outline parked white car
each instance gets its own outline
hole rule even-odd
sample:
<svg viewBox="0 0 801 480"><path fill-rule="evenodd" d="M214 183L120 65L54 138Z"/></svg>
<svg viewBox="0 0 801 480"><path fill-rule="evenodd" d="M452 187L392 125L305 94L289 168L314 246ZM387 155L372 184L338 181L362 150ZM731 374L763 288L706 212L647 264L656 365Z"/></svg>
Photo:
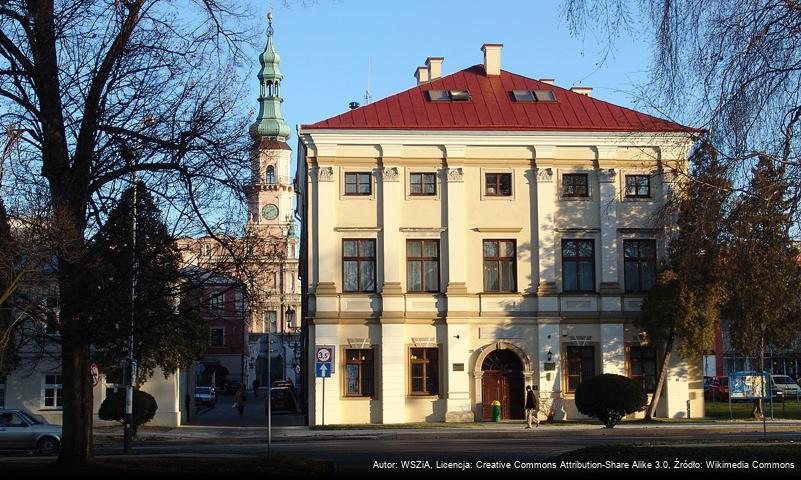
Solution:
<svg viewBox="0 0 801 480"><path fill-rule="evenodd" d="M54 425L38 420L24 410L14 409L0 409L0 448L22 450L38 450L44 454L53 454L59 451L62 431L62 426Z"/></svg>
<svg viewBox="0 0 801 480"><path fill-rule="evenodd" d="M790 377L786 375L772 375L775 386L779 389L783 391L783 397L786 399L801 398L801 387Z"/></svg>

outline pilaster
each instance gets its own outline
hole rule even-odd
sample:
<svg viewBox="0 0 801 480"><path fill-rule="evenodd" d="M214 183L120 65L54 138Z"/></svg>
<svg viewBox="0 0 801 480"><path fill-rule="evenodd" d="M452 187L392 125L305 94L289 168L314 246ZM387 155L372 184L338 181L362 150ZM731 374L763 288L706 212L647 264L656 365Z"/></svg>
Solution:
<svg viewBox="0 0 801 480"><path fill-rule="evenodd" d="M333 166L320 166L315 169L314 185L316 191L314 206L317 212L317 240L316 244L317 252L315 258L319 263L317 270L319 285L326 284L327 291L331 289L336 293L338 267L337 262L340 257L340 247L339 242L335 241L334 225L336 213L334 209L336 202L336 193L337 184Z"/></svg>
<svg viewBox="0 0 801 480"><path fill-rule="evenodd" d="M548 166L553 159L540 157L550 151L544 152L542 148L538 148L537 153L536 189L537 193L537 218L539 273L539 283L537 291L537 295L541 297L548 296L553 296L557 295L555 260L556 251L555 238L555 226L556 174L555 168ZM540 310L557 311L556 299L547 299L540 298Z"/></svg>
<svg viewBox="0 0 801 480"><path fill-rule="evenodd" d="M617 203L616 185L617 171L613 169L600 169L598 173L599 179L599 213L601 232L601 279L600 294L621 294L620 282L619 283L617 254L618 250L617 233Z"/></svg>
<svg viewBox="0 0 801 480"><path fill-rule="evenodd" d="M381 392L382 423L389 424L406 422L405 388L405 381L407 377L405 371L405 325L397 323L381 323L381 343L380 352L382 372L380 376Z"/></svg>
<svg viewBox="0 0 801 480"><path fill-rule="evenodd" d="M399 234L402 198L401 168L397 165L397 161L383 158L384 166L380 169L381 189L381 206L383 254L383 284L381 289L384 313L391 312L400 312L404 310L401 284L401 262L405 256L404 245L401 244L401 235Z"/></svg>
<svg viewBox="0 0 801 480"><path fill-rule="evenodd" d="M456 324L448 322L446 327L447 333L447 345L445 366L447 374L447 386L446 409L445 422L471 422L475 419L470 398L469 355L469 324Z"/></svg>
<svg viewBox="0 0 801 480"><path fill-rule="evenodd" d="M624 324L601 324L602 373L608 373L626 376L625 364Z"/></svg>

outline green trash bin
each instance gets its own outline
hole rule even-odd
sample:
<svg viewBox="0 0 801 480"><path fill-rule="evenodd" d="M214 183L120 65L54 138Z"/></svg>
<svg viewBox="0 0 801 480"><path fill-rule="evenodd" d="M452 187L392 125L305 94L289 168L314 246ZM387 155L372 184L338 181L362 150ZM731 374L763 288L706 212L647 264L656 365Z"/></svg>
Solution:
<svg viewBox="0 0 801 480"><path fill-rule="evenodd" d="M495 422L499 422L501 419L501 404L498 400L494 400L491 404L492 408L492 421Z"/></svg>

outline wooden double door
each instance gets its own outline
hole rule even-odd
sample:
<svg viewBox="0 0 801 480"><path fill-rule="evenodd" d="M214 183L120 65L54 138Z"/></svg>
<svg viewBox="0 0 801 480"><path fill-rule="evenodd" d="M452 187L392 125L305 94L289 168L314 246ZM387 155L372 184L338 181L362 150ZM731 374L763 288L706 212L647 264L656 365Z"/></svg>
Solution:
<svg viewBox="0 0 801 480"><path fill-rule="evenodd" d="M502 419L524 419L524 385L522 372L508 371L483 371L482 386L483 420L491 420L492 412L492 402L498 399L501 403L501 413Z"/></svg>

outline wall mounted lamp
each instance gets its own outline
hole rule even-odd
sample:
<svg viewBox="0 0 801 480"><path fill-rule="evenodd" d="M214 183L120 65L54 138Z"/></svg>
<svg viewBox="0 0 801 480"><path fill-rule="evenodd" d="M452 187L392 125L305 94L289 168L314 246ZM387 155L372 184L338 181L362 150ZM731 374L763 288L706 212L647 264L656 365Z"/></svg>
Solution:
<svg viewBox="0 0 801 480"><path fill-rule="evenodd" d="M547 358L548 362L551 362L553 355L551 350L549 348L549 350L547 354Z"/></svg>

